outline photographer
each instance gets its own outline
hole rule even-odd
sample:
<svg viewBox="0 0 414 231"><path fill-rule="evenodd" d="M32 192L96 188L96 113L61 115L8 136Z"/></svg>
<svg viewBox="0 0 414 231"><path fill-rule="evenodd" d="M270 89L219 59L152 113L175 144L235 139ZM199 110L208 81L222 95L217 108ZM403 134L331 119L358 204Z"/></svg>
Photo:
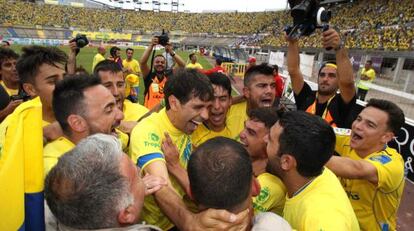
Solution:
<svg viewBox="0 0 414 231"><path fill-rule="evenodd" d="M167 79L172 73L167 71L166 60L163 55L157 55L153 56L153 65L154 71L151 70L147 63L150 56L155 46L160 45L159 37L154 36L150 44L145 51L140 60L140 67L143 75L145 88L144 93L144 104L148 109L152 109L155 105L159 104L164 97L164 93L163 91L165 83ZM166 52L171 55L176 63L181 67L185 67L185 63L181 57L173 51L173 47L169 42L164 46Z"/></svg>
<svg viewBox="0 0 414 231"><path fill-rule="evenodd" d="M324 48L329 48L333 49L336 55L336 64L333 62L329 62L322 65L318 73L318 88L317 92L311 90L310 86L305 82L299 64L299 40L285 36L288 43L287 61L288 65L288 71L291 79L296 105L298 110L302 110L320 116L332 126L335 127L350 128L352 122L355 117L353 114L356 103L356 92L354 84L354 76L351 62L348 57L348 51L343 45L339 33L333 29L328 29L322 33L322 43ZM338 89L340 93L337 93Z"/></svg>

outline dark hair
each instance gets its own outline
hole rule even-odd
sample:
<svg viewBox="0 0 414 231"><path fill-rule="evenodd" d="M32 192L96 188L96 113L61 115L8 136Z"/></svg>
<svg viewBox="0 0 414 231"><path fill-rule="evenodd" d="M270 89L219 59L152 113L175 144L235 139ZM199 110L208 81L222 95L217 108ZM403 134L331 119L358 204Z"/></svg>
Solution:
<svg viewBox="0 0 414 231"><path fill-rule="evenodd" d="M244 76L244 85L245 87L249 85L250 83L257 75L262 74L264 75L273 77L273 67L272 67L266 63L261 63L263 64L253 66L249 68L246 72Z"/></svg>
<svg viewBox="0 0 414 231"><path fill-rule="evenodd" d="M46 64L53 66L58 67L57 64L65 65L67 61L67 57L66 53L59 49L55 47L32 46L28 47L23 47L22 50L23 53L17 63L16 66L21 83L30 83L35 84L35 79L34 79L38 72L41 65Z"/></svg>
<svg viewBox="0 0 414 231"><path fill-rule="evenodd" d="M283 130L279 138L279 150L277 155L288 154L293 156L296 160L298 173L304 177L313 177L321 174L324 166L334 152L336 138L332 127L320 117L301 111L291 111L283 113L280 119L279 123Z"/></svg>
<svg viewBox="0 0 414 231"><path fill-rule="evenodd" d="M217 58L216 60L216 64L219 65L221 65L223 61L222 60L221 58Z"/></svg>
<svg viewBox="0 0 414 231"><path fill-rule="evenodd" d="M133 48L129 48L129 46L126 50L126 54L129 50L130 51L134 52L134 49Z"/></svg>
<svg viewBox="0 0 414 231"><path fill-rule="evenodd" d="M404 124L405 122L405 118L404 113L399 106L398 106L394 103L390 101L379 99L371 98L368 102L365 108L369 107L373 107L383 111L388 114L387 126L388 130L389 130L395 134L399 133L398 132Z"/></svg>
<svg viewBox="0 0 414 231"><path fill-rule="evenodd" d="M198 97L203 101L209 101L213 99L214 95L213 89L210 81L207 76L199 72L195 69L188 69L180 68L167 80L165 86L164 91L166 107L167 110L170 109L168 98L170 95L174 95L178 99L182 105L187 103L190 99Z"/></svg>
<svg viewBox="0 0 414 231"><path fill-rule="evenodd" d="M251 109L248 114L249 118L252 120L256 120L265 124L265 127L269 129L279 120L279 116L276 110L276 108L272 107L267 107L265 108L259 108Z"/></svg>
<svg viewBox="0 0 414 231"><path fill-rule="evenodd" d="M116 52L122 50L118 47L115 46L110 48L110 53L111 57L116 57Z"/></svg>
<svg viewBox="0 0 414 231"><path fill-rule="evenodd" d="M195 54L196 53L193 53L189 54L189 59L191 59Z"/></svg>
<svg viewBox="0 0 414 231"><path fill-rule="evenodd" d="M155 59L155 58L160 57L164 58L165 59L167 58L162 54L158 54L154 56L154 61Z"/></svg>
<svg viewBox="0 0 414 231"><path fill-rule="evenodd" d="M368 64L372 65L372 60L367 60L366 63L370 63Z"/></svg>
<svg viewBox="0 0 414 231"><path fill-rule="evenodd" d="M274 64L276 65L272 65L274 71L278 72L279 68L278 65Z"/></svg>
<svg viewBox="0 0 414 231"><path fill-rule="evenodd" d="M95 67L94 71L94 75L98 76L99 78L99 72L102 71L109 71L115 73L122 72L122 70L120 66L115 62L111 60L106 59L98 63Z"/></svg>
<svg viewBox="0 0 414 231"><path fill-rule="evenodd" d="M230 211L234 210L250 196L251 184L253 173L251 161L246 149L238 142L228 138L222 137L215 137L200 145L190 157L188 165L188 173L191 190L195 202L208 208L225 209Z"/></svg>
<svg viewBox="0 0 414 231"><path fill-rule="evenodd" d="M10 46L10 42L3 40L2 43L7 44L5 45Z"/></svg>
<svg viewBox="0 0 414 231"><path fill-rule="evenodd" d="M84 96L84 92L87 88L101 84L101 82L99 78L95 76L91 76L83 74L78 75L72 75L68 76L61 81L57 83L53 93L53 98L52 102L54 114L62 129L65 134L70 135L70 130L67 118L72 114L85 115L86 106L83 102Z"/></svg>
<svg viewBox="0 0 414 231"><path fill-rule="evenodd" d="M81 65L77 67L76 66L75 73L81 74L84 74L89 75L89 72Z"/></svg>
<svg viewBox="0 0 414 231"><path fill-rule="evenodd" d="M3 62L9 59L13 59L16 60L20 57L19 56L16 52L11 49L7 48L0 48L0 70L1 68L1 64L2 66Z"/></svg>
<svg viewBox="0 0 414 231"><path fill-rule="evenodd" d="M231 83L229 79L226 75L225 75L221 73L215 72L208 75L208 76L212 84L216 85L221 87L227 91L229 96L231 96L231 91L232 91L231 87Z"/></svg>

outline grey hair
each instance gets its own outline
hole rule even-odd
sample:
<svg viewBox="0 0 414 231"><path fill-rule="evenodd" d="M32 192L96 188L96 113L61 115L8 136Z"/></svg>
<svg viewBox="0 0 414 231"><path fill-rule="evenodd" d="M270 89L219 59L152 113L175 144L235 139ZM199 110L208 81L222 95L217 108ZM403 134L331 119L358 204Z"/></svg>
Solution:
<svg viewBox="0 0 414 231"><path fill-rule="evenodd" d="M127 179L121 175L121 169L120 165L123 152L119 140L113 136L102 134L95 134L84 139L78 143L76 147L59 158L57 165L50 171L45 180L45 198L50 209L60 223L70 227L80 229L99 229L119 226L117 218L119 212L128 206L133 202L133 197L129 190L130 185Z"/></svg>

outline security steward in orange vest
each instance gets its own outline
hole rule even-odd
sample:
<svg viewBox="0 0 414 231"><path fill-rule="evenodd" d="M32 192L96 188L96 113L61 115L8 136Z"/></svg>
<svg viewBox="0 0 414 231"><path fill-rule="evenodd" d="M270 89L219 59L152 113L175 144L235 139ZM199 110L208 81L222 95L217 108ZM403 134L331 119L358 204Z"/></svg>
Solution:
<svg viewBox="0 0 414 231"><path fill-rule="evenodd" d="M162 55L155 55L153 60L153 64L154 72L149 68L147 63L150 56L155 46L159 45L159 37L153 37L150 45L148 46L140 60L139 64L144 78L144 83L145 87L144 94L144 104L148 109L152 109L155 105L159 104L164 97L164 85L168 78L172 73L165 70L167 66L165 57ZM165 51L171 55L179 67L185 67L185 63L181 57L173 51L173 47L169 42L165 47Z"/></svg>
<svg viewBox="0 0 414 231"><path fill-rule="evenodd" d="M360 107L356 106L356 91L354 83L354 75L351 62L348 57L348 50L344 47L338 32L332 28L322 33L322 42L324 49L329 47L335 52L336 58L336 62L329 62L322 65L318 73L318 91L312 91L309 85L305 82L299 66L299 43L297 39L293 39L286 36L288 43L288 51L287 55L288 71L290 76L296 104L298 110L302 110L312 114L319 115L333 127L350 128L353 121L359 113Z"/></svg>

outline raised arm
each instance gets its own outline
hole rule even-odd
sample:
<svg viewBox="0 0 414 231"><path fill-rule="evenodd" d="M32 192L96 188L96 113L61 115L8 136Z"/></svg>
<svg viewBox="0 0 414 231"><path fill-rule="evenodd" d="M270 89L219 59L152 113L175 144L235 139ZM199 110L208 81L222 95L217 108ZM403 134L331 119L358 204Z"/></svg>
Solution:
<svg viewBox="0 0 414 231"><path fill-rule="evenodd" d="M286 36L286 39L288 43L287 59L287 63L289 75L291 79L292 87L295 94L298 95L302 89L304 85L304 79L301 71L300 70L299 46L299 43L297 39L291 39Z"/></svg>
<svg viewBox="0 0 414 231"><path fill-rule="evenodd" d="M352 65L348 56L348 51L343 45L339 34L336 30L332 28L322 33L323 37L322 39L324 48L331 47L335 50L336 54L337 71L338 83L340 92L342 99L345 103L349 103L354 97L356 93L355 84L355 80Z"/></svg>
<svg viewBox="0 0 414 231"><path fill-rule="evenodd" d="M149 44L147 48L144 52L140 60L139 59L139 63L142 73L144 79L145 79L151 71L149 68L147 63L152 51L153 51L154 45L155 47L158 43L158 39L157 37L153 37L150 44Z"/></svg>
<svg viewBox="0 0 414 231"><path fill-rule="evenodd" d="M377 170L374 165L369 162L365 160L355 160L345 157L332 156L326 165L330 170L334 172L337 176L348 179L362 179L367 180L376 186L378 183L378 174Z"/></svg>
<svg viewBox="0 0 414 231"><path fill-rule="evenodd" d="M178 54L173 51L173 47L169 42L165 47L166 52L170 54L171 55L178 66L184 68L185 66L185 62Z"/></svg>

